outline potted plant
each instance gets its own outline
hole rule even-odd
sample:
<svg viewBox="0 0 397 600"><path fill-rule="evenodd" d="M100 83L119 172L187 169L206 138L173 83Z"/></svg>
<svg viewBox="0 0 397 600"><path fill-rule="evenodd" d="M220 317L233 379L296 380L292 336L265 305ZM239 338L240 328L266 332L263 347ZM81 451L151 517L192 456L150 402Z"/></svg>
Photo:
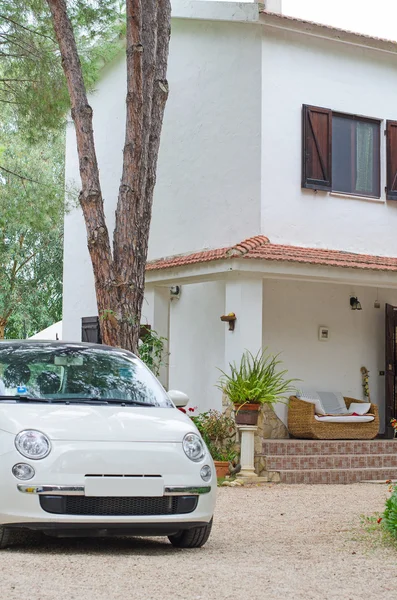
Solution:
<svg viewBox="0 0 397 600"><path fill-rule="evenodd" d="M235 423L233 419L225 414L215 410L211 410L196 416L190 417L197 427L203 438L214 461L217 477L223 477L229 473L229 463L233 461L237 456L236 447L236 436Z"/></svg>
<svg viewBox="0 0 397 600"><path fill-rule="evenodd" d="M279 366L281 362L276 355L268 354L266 348L254 355L250 351L245 351L239 364L229 363L230 374L223 372L217 387L221 389L235 406L236 423L242 425L256 425L258 420L258 412L261 406L265 404L272 405L287 398L294 388L291 384L296 380L286 378L287 370L280 370Z"/></svg>

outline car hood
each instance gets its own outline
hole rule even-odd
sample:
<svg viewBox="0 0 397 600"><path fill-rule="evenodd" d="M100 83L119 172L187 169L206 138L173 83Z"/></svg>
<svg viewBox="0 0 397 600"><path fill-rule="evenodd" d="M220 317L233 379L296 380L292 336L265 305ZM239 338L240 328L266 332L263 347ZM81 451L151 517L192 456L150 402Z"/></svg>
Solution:
<svg viewBox="0 0 397 600"><path fill-rule="evenodd" d="M151 408L135 407L78 405L74 404L66 405L10 404L0 403L0 429L15 435L24 429L34 429L43 432L52 440L84 441L157 442L182 442L184 434L197 430L191 420L179 410L171 408Z"/></svg>

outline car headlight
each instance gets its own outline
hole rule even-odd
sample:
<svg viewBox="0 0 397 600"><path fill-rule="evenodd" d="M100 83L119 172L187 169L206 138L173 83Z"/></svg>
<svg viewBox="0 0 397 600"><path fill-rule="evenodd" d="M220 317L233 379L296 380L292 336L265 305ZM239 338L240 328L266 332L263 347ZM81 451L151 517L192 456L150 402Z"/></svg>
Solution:
<svg viewBox="0 0 397 600"><path fill-rule="evenodd" d="M189 459L195 462L201 461L204 457L206 453L205 445L201 439L197 434L193 433L189 433L184 436L183 442L183 449L185 453Z"/></svg>
<svg viewBox="0 0 397 600"><path fill-rule="evenodd" d="M27 458L36 460L45 458L51 451L51 445L49 440L46 435L38 431L32 430L26 430L21 432L16 436L15 445L20 454Z"/></svg>

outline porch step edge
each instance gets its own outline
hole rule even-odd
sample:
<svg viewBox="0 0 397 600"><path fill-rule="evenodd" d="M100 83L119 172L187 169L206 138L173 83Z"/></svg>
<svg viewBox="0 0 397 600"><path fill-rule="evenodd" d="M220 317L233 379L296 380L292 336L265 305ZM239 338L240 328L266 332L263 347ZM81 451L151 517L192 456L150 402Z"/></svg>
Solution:
<svg viewBox="0 0 397 600"><path fill-rule="evenodd" d="M378 469L364 468L358 469L324 469L302 470L282 470L278 471L280 476L280 483L297 484L340 484L359 483L363 481L389 481L397 478L397 468L380 468Z"/></svg>
<svg viewBox="0 0 397 600"><path fill-rule="evenodd" d="M268 455L262 457L265 461L266 467L270 470L328 470L375 469L397 469L397 454L340 454L318 455Z"/></svg>

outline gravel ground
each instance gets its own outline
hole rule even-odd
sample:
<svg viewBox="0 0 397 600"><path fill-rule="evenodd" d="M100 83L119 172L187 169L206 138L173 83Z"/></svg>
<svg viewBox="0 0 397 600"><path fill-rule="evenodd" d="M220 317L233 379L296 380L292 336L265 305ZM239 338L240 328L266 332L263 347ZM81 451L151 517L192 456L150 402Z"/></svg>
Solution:
<svg viewBox="0 0 397 600"><path fill-rule="evenodd" d="M382 543L377 532L371 535L361 527L361 515L369 516L382 510L387 492L386 485L357 484L346 486L275 485L260 487L219 489L213 533L205 547L197 550L174 549L167 541L160 538L61 540L37 537L34 543L1 551L0 598L6 600L26 598L30 600L142 600L155 600L294 599L390 599L395 597L397 585L397 549Z"/></svg>

